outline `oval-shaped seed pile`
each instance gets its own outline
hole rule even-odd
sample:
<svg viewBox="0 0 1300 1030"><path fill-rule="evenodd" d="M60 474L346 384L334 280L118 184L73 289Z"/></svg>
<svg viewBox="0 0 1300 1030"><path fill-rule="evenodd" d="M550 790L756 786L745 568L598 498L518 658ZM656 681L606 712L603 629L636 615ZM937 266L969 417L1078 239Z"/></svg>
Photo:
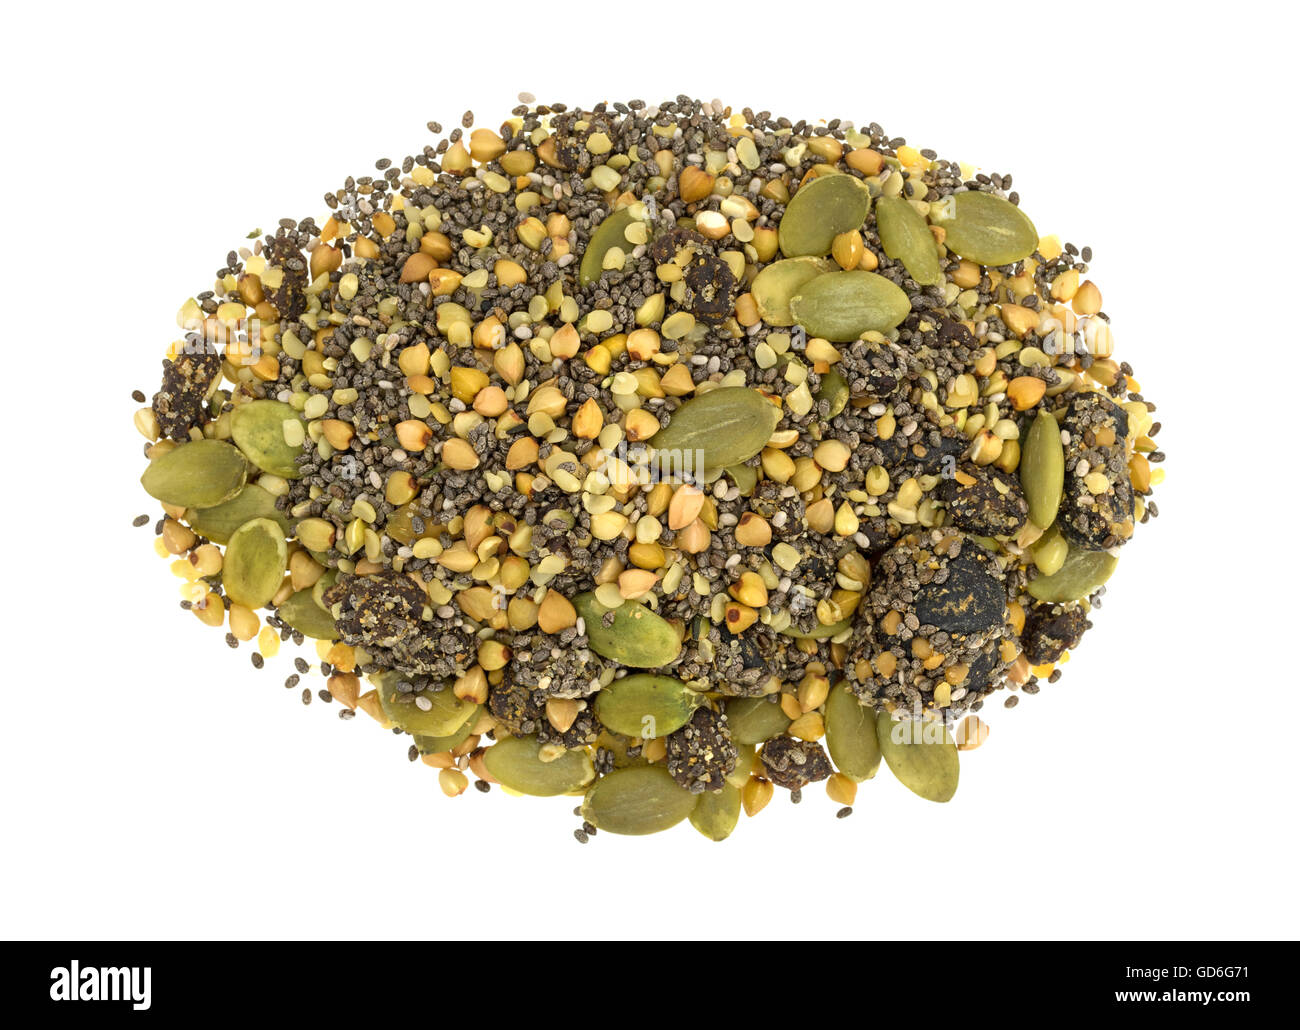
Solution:
<svg viewBox="0 0 1300 1030"><path fill-rule="evenodd" d="M575 836L651 833L684 823L717 842L783 790L794 800L819 783L842 817L881 767L921 798L945 803L958 788L960 755L989 738L984 708L1001 692L1005 708L1059 678L1137 526L1158 514L1152 493L1163 479L1154 410L1115 347L1089 251L1038 232L1006 175L985 173L888 135L875 123L810 122L681 98L664 104L537 105L529 98L494 129L462 123L402 160L386 159L325 195L318 218L286 219L227 254L213 287L182 301L159 389L133 420L148 442L140 483L161 507L154 546L178 576L182 607L237 648L250 643L254 667L293 660L284 686L407 736L410 759L437 770L439 789L560 797L583 818ZM317 661L278 651L312 638Z"/></svg>

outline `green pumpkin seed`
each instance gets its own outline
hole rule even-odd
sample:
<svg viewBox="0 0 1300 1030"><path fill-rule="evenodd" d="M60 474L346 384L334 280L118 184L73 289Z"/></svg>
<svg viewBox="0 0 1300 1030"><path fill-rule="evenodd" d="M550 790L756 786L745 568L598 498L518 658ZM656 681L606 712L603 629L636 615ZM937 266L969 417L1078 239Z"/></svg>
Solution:
<svg viewBox="0 0 1300 1030"><path fill-rule="evenodd" d="M280 587L287 567L288 553L284 532L274 520L262 518L248 521L232 535L226 548L222 570L222 584L229 599L233 602L254 609L268 605Z"/></svg>
<svg viewBox="0 0 1300 1030"><path fill-rule="evenodd" d="M826 273L806 283L800 293L791 298L791 311L796 321L811 336L822 337L832 342L851 342L867 331L885 331L898 325L910 314L911 307L908 295L891 281L875 273L859 270Z"/></svg>
<svg viewBox="0 0 1300 1030"><path fill-rule="evenodd" d="M616 770L600 778L589 789L582 805L582 816L602 831L627 835L645 835L668 829L688 817L696 805L697 797L680 786L662 766L641 766Z"/></svg>
<svg viewBox="0 0 1300 1030"><path fill-rule="evenodd" d="M184 444L154 459L142 474L140 482L148 494L164 503L187 508L212 508L236 496L244 486L248 464L237 449L222 441L205 439Z"/></svg>
<svg viewBox="0 0 1300 1030"><path fill-rule="evenodd" d="M1037 247L1039 238L1033 223L1019 208L1002 198L988 192L967 191L952 194L931 209L931 219L945 229L945 246L961 257L985 266L996 266L1012 264L1032 254Z"/></svg>
<svg viewBox="0 0 1300 1030"><path fill-rule="evenodd" d="M741 464L760 452L768 442L781 417L780 409L755 390L744 387L725 387L702 394L687 401L674 411L668 424L648 441L659 453L657 457L663 472L672 470L695 474Z"/></svg>
<svg viewBox="0 0 1300 1030"><path fill-rule="evenodd" d="M332 640L337 638L334 621L330 613L314 600L310 589L304 589L294 593L277 608L277 615L292 628L313 639Z"/></svg>
<svg viewBox="0 0 1300 1030"><path fill-rule="evenodd" d="M334 584L337 580L339 570L328 567L324 573L311 588L311 596L315 604L328 612L331 608L325 603L324 595ZM324 565L323 556L314 556L318 564Z"/></svg>
<svg viewBox="0 0 1300 1030"><path fill-rule="evenodd" d="M580 263L580 284L587 285L596 282L602 274L605 255L612 247L619 247L626 253L630 253L634 246L626 239L625 232L634 220L631 207L624 207L613 212L601 222L591 236Z"/></svg>
<svg viewBox="0 0 1300 1030"><path fill-rule="evenodd" d="M551 761L543 762L539 756L540 746L535 736L525 737L507 737L485 751L483 757L486 770L505 787L523 794L546 797L567 794L585 787L596 776L592 760L584 750L568 750Z"/></svg>
<svg viewBox="0 0 1300 1030"><path fill-rule="evenodd" d="M680 651L680 640L670 624L647 607L630 600L613 610L613 621L607 626L603 620L608 611L596 601L594 593L588 592L573 598L572 603L584 621L590 649L600 655L632 668L655 668L663 666L674 660Z"/></svg>
<svg viewBox="0 0 1300 1030"><path fill-rule="evenodd" d="M424 736L446 736L461 728L478 707L474 702L456 697L449 685L440 690L427 690L417 693L403 693L398 691L396 685L401 676L396 671L388 671L372 677L384 713L388 720L408 734ZM429 707L421 707L426 700Z"/></svg>
<svg viewBox="0 0 1300 1030"><path fill-rule="evenodd" d="M437 754L452 750L461 744L469 737L482 709L481 705L475 707L460 727L449 734L439 736L427 735L415 735L413 740L418 750L423 754Z"/></svg>
<svg viewBox="0 0 1300 1030"><path fill-rule="evenodd" d="M842 412L848 403L850 396L850 389L847 381L842 374L832 368L829 372L822 375L816 397L819 402L825 401L828 406L827 418L833 418Z"/></svg>
<svg viewBox="0 0 1300 1030"><path fill-rule="evenodd" d="M832 688L825 704L825 732L828 751L837 770L859 783L874 777L881 761L881 752L877 736L875 712L861 703L846 687L836 685Z"/></svg>
<svg viewBox="0 0 1300 1030"><path fill-rule="evenodd" d="M726 700L724 710L732 740L737 744L750 746L760 744L785 732L791 721L778 704L764 697L754 698L736 698Z"/></svg>
<svg viewBox="0 0 1300 1030"><path fill-rule="evenodd" d="M235 408L231 416L231 433L233 441L251 462L264 471L289 479L299 478L300 473L294 459L304 451L302 445L292 446L285 441L284 426L285 421L301 419L299 414L290 404L272 400L256 400Z"/></svg>
<svg viewBox="0 0 1300 1030"><path fill-rule="evenodd" d="M219 505L207 508L190 508L186 513L186 520L194 531L218 544L226 544L235 531L246 522L256 518L269 518L276 522L287 537L292 531L292 521L276 507L274 496L257 484L249 484L233 497Z"/></svg>
<svg viewBox="0 0 1300 1030"><path fill-rule="evenodd" d="M794 325L794 318L790 310L790 299L810 280L834 269L836 265L823 258L804 257L777 261L766 266L755 277L749 288L761 319L771 326L784 327Z"/></svg>
<svg viewBox="0 0 1300 1030"><path fill-rule="evenodd" d="M732 479L740 495L747 497L751 495L757 483L758 471L752 466L744 464L730 466L724 470Z"/></svg>
<svg viewBox="0 0 1300 1030"><path fill-rule="evenodd" d="M904 720L896 723L888 713L880 713L876 720L877 738L881 754L895 777L917 795L934 802L946 802L955 795L959 779L959 759L955 743L945 727L937 720Z"/></svg>
<svg viewBox="0 0 1300 1030"><path fill-rule="evenodd" d="M762 773L758 749L753 745L739 745L733 734L732 739L733 744L737 744L737 756L736 763L731 773L725 775L726 783L741 789L749 780L752 775Z"/></svg>
<svg viewBox="0 0 1300 1030"><path fill-rule="evenodd" d="M887 256L902 263L913 280L922 285L934 285L943 281L936 242L925 219L910 202L900 197L882 197L877 203L876 213L878 234Z"/></svg>
<svg viewBox="0 0 1300 1030"><path fill-rule="evenodd" d="M822 256L830 253L835 236L861 228L871 209L871 195L865 183L853 176L845 174L831 174L817 177L803 184L792 197L778 226L778 243L785 257Z"/></svg>
<svg viewBox="0 0 1300 1030"><path fill-rule="evenodd" d="M741 792L736 786L728 784L716 792L706 792L700 795L689 817L691 825L709 840L716 842L726 839L733 831L738 823L741 807Z"/></svg>
<svg viewBox="0 0 1300 1030"><path fill-rule="evenodd" d="M686 725L694 712L705 700L679 680L650 674L634 674L613 681L597 693L595 705L596 714L604 726L617 733L648 739L668 735Z"/></svg>
<svg viewBox="0 0 1300 1030"><path fill-rule="evenodd" d="M1053 603L1062 603L1084 599L1105 584L1117 567L1118 558L1104 551L1089 551L1071 547L1058 571L1048 576L1037 575L1027 586L1027 592L1037 600Z"/></svg>
<svg viewBox="0 0 1300 1030"><path fill-rule="evenodd" d="M1045 531L1055 521L1062 497L1064 477L1064 452L1059 425L1050 413L1041 410L1031 424L1022 444L1019 473L1022 488L1029 506L1029 517L1034 524Z"/></svg>
<svg viewBox="0 0 1300 1030"><path fill-rule="evenodd" d="M850 626L850 620L845 619L830 625L820 623L811 630L806 632L799 630L797 626L790 624L779 631L782 635L795 639L827 639L837 636Z"/></svg>

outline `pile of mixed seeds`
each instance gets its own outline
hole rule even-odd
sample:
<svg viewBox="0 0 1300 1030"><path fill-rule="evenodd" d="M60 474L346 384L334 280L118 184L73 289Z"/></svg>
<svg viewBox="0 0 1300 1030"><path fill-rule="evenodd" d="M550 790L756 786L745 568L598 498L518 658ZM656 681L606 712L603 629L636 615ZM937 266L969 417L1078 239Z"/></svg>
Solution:
<svg viewBox="0 0 1300 1030"><path fill-rule="evenodd" d="M986 175L850 122L809 123L682 98L653 107L637 101L573 110L526 96L499 129L465 127L326 196L327 220L289 221L227 257L212 289L185 301L153 402L135 414L149 461L141 482L164 509L156 544L183 580L183 606L237 645L255 639L257 668L287 640L315 639L326 687L319 695L405 735L448 795L496 784L515 794L582 796L580 841L597 831L649 833L686 820L717 841L773 797L821 780L843 815L882 761L921 797L946 802L958 785L958 752L981 745L989 730L976 714L999 690L1007 705L1057 679L1136 525L1155 516L1159 427L1127 364L1118 360L1087 250L1038 234L1005 176ZM290 688L312 668L298 657Z"/></svg>

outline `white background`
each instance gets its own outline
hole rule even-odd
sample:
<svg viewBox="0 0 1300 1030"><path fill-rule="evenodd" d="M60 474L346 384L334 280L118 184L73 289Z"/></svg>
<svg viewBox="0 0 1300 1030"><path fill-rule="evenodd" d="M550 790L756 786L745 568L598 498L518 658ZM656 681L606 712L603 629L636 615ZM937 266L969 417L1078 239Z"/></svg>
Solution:
<svg viewBox="0 0 1300 1030"><path fill-rule="evenodd" d="M1283 4L777 5L758 1L725 8L673 4L631 19L570 4L24 5L7 16L4 293L3 624L7 632L0 702L0 935L20 937L642 937L675 936L1173 938L1295 936L1295 456L1296 253L1293 16ZM797 809L781 796L719 846L682 827L654 838L573 841L572 799L442 798L432 769L408 763L402 741L279 686L292 662L287 651L260 673L177 606L177 583L131 517L152 509L137 485L142 441L131 426L131 389L153 392L180 301L209 285L227 250L283 215L323 217L322 192L424 145L430 118L453 127L466 107L498 125L523 89L569 105L687 93L797 117L874 120L915 145L1013 175L1039 230L1089 245L1120 349L1159 408L1168 473L1157 522L1141 527L1063 681L1009 712L990 706L991 740L963 759L962 789L946 807L919 801L882 771L844 822L818 786Z"/></svg>

